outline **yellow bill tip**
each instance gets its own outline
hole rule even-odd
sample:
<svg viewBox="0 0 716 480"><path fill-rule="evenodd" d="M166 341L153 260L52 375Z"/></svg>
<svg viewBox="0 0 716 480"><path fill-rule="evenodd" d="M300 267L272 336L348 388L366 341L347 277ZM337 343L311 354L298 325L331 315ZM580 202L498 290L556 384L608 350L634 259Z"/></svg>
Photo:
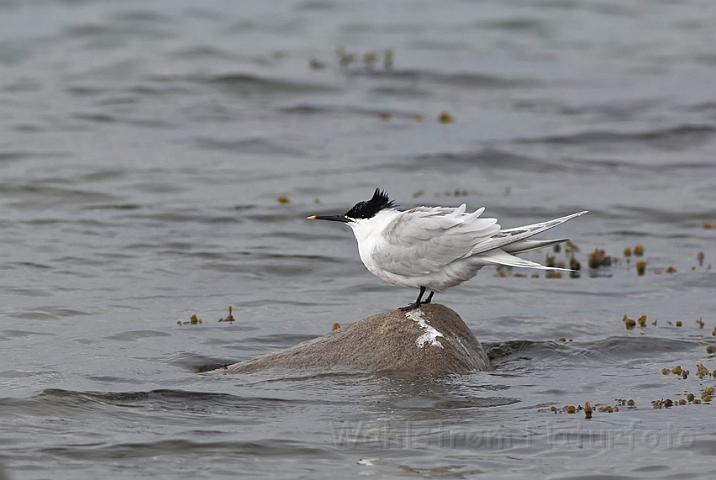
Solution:
<svg viewBox="0 0 716 480"><path fill-rule="evenodd" d="M315 217L317 216L313 215L306 218L309 220L314 220L317 218Z"/></svg>

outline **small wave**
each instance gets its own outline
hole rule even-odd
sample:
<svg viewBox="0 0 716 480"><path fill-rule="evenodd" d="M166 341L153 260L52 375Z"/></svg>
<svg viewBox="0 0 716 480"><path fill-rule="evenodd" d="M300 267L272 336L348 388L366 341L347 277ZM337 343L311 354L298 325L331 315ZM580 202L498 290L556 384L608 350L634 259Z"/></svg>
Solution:
<svg viewBox="0 0 716 480"><path fill-rule="evenodd" d="M83 208L86 210L137 210L141 208L141 205L135 204L121 203L123 204L106 204L87 206Z"/></svg>
<svg viewBox="0 0 716 480"><path fill-rule="evenodd" d="M275 348L285 348L296 345L302 342L316 338L316 335L298 334L274 334L249 338L244 340L246 344L259 345Z"/></svg>
<svg viewBox="0 0 716 480"><path fill-rule="evenodd" d="M38 152L22 151L0 151L0 162L20 160L31 159L41 159L45 158L49 159L58 158L66 158L71 156L65 153ZM0 190L4 186L0 184Z"/></svg>
<svg viewBox="0 0 716 480"><path fill-rule="evenodd" d="M109 445L84 445L53 447L41 449L41 453L80 460L112 460L134 458L143 458L168 455L178 455L185 456L191 454L208 455L221 452L234 456L245 455L253 458L268 457L267 460L273 457L284 458L289 455L291 458L308 457L313 461L318 458L325 458L328 453L327 449L311 447L303 442L273 439L250 441L225 441L203 442L186 439L172 439L152 442L120 443Z"/></svg>
<svg viewBox="0 0 716 480"><path fill-rule="evenodd" d="M3 330L0 336L0 340L8 340L25 338L37 336L56 336L53 334L40 332L36 332L21 330Z"/></svg>
<svg viewBox="0 0 716 480"><path fill-rule="evenodd" d="M552 34L554 30L547 22L532 18L520 17L515 17L497 21L482 22L477 25L483 28L497 30L503 30L511 32L518 32L531 33L540 36L546 36Z"/></svg>
<svg viewBox="0 0 716 480"><path fill-rule="evenodd" d="M248 154L269 155L304 156L303 152L299 151L298 149L281 146L265 138L253 138L238 140L222 140L204 137L200 137L196 139L195 143L198 148L208 150L226 150L238 154Z"/></svg>
<svg viewBox="0 0 716 480"><path fill-rule="evenodd" d="M197 45L180 49L169 54L169 56L182 59L202 59L206 58L219 59L223 59L235 61L240 59L240 57L224 50L208 45Z"/></svg>
<svg viewBox="0 0 716 480"><path fill-rule="evenodd" d="M60 204L69 205L87 203L112 203L117 199L112 195L96 191L78 189L64 188L48 185L46 181L27 184L9 184L11 183L0 184L0 194L15 200L12 205L17 208L32 209L41 209L49 207L54 207Z"/></svg>
<svg viewBox="0 0 716 480"><path fill-rule="evenodd" d="M140 340L145 338L158 337L163 337L170 336L170 334L163 332L151 330L135 330L131 331L123 332L105 337L104 338L109 340L128 341L133 341Z"/></svg>
<svg viewBox="0 0 716 480"><path fill-rule="evenodd" d="M72 116L77 119L90 121L94 122L105 123L110 123L118 121L118 119L112 116L104 114L77 113Z"/></svg>
<svg viewBox="0 0 716 480"><path fill-rule="evenodd" d="M291 399L268 396L264 393L257 396L240 396L227 393L198 391L175 389L157 389L146 391L102 392L96 391L78 391L54 388L49 388L27 399L13 398L0 398L0 407L13 407L27 411L32 411L44 416L60 415L64 412L80 410L90 411L103 410L109 414L113 412L105 407L113 407L121 409L129 408L133 411L145 407L167 411L206 413L218 408L223 411L227 408L255 411L270 411L276 408L320 403L320 400L308 399ZM248 420L244 419L239 421L244 422Z"/></svg>
<svg viewBox="0 0 716 480"><path fill-rule="evenodd" d="M626 360L653 358L658 357L665 353L683 352L691 350L698 346L698 342L657 337L641 337L615 336L589 343L581 342L529 341L525 340L504 342L496 344L484 344L491 359L498 362L517 355L533 359L538 356L543 364L546 358L560 357L565 360L572 362L577 358L601 364L622 363Z"/></svg>
<svg viewBox="0 0 716 480"><path fill-rule="evenodd" d="M385 118L402 118L415 119L422 116L417 112L408 112L389 109L378 109L349 106L319 106L307 104L301 104L287 107L282 107L277 110L281 113L303 115L318 115L322 116L335 115L358 115L377 118L388 116ZM403 88L395 88L397 92ZM378 93L375 89L371 91Z"/></svg>
<svg viewBox="0 0 716 480"><path fill-rule="evenodd" d="M15 313L9 314L10 317L28 320L33 319L45 320L56 319L79 316L89 315L91 313L62 307L44 306Z"/></svg>
<svg viewBox="0 0 716 480"><path fill-rule="evenodd" d="M487 89L522 88L523 87L538 86L539 82L533 79L504 77L468 72L448 73L426 70L372 70L358 69L347 72L352 76L365 76L387 80L410 82L413 89L416 83L423 82L464 88Z"/></svg>
<svg viewBox="0 0 716 480"><path fill-rule="evenodd" d="M304 83L279 79L274 79L247 74L233 73L213 75L174 75L152 76L148 79L157 83L190 83L216 86L231 93L245 95L275 93L327 93L336 91L336 87L315 83Z"/></svg>
<svg viewBox="0 0 716 480"><path fill-rule="evenodd" d="M569 135L561 135L517 140L516 143L538 143L564 145L597 146L601 148L609 148L617 143L635 143L656 149L671 150L682 150L705 143L713 138L716 133L716 127L709 125L681 125L671 128L630 133L610 131L590 131Z"/></svg>
<svg viewBox="0 0 716 480"><path fill-rule="evenodd" d="M514 170L544 173L562 171L564 170L564 166L558 163L546 161L538 158L515 154L492 148L486 148L481 150L456 153L443 153L420 155L414 158L421 164L421 168L433 168L448 172L453 171L460 172L475 168L484 168L494 170Z"/></svg>

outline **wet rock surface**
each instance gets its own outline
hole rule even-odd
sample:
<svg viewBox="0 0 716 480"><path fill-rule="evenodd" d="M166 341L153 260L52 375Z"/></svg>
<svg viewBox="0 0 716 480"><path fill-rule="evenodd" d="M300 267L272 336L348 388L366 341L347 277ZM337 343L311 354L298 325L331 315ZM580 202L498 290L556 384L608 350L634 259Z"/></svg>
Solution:
<svg viewBox="0 0 716 480"><path fill-rule="evenodd" d="M429 304L405 313L398 310L380 313L337 329L317 338L299 344L288 349L231 365L217 371L225 373L267 373L316 372L377 373L416 378L421 378L451 374L462 374L493 369L484 349L457 313L443 305Z"/></svg>

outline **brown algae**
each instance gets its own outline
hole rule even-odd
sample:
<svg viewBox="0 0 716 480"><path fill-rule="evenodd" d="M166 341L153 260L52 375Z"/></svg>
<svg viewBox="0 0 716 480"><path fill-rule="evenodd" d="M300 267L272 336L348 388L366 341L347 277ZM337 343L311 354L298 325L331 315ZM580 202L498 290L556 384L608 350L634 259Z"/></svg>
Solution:
<svg viewBox="0 0 716 480"><path fill-rule="evenodd" d="M232 314L232 306L228 306L229 314L228 316L224 318L221 318L217 321L222 322L231 322L235 321L235 319Z"/></svg>
<svg viewBox="0 0 716 480"><path fill-rule="evenodd" d="M642 261L640 261L636 263L637 274L640 276L643 276L645 272L645 270L646 262Z"/></svg>
<svg viewBox="0 0 716 480"><path fill-rule="evenodd" d="M602 266L609 266L612 264L612 260L611 256L606 255L605 251L601 249L596 249L591 253L589 255L588 260L588 264L591 269L596 269Z"/></svg>
<svg viewBox="0 0 716 480"><path fill-rule="evenodd" d="M448 112L446 111L442 111L438 117L438 121L441 123L454 123L455 121L455 117Z"/></svg>

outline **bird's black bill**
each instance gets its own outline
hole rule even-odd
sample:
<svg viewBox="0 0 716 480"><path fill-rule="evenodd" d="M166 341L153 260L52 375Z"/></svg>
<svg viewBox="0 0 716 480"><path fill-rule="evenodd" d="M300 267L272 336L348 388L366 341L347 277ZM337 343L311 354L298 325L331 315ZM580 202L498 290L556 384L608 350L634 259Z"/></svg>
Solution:
<svg viewBox="0 0 716 480"><path fill-rule="evenodd" d="M319 220L336 221L346 223L353 221L351 219L343 215L330 215L322 216L324 215L314 216L316 215L307 217L307 219L312 220Z"/></svg>

